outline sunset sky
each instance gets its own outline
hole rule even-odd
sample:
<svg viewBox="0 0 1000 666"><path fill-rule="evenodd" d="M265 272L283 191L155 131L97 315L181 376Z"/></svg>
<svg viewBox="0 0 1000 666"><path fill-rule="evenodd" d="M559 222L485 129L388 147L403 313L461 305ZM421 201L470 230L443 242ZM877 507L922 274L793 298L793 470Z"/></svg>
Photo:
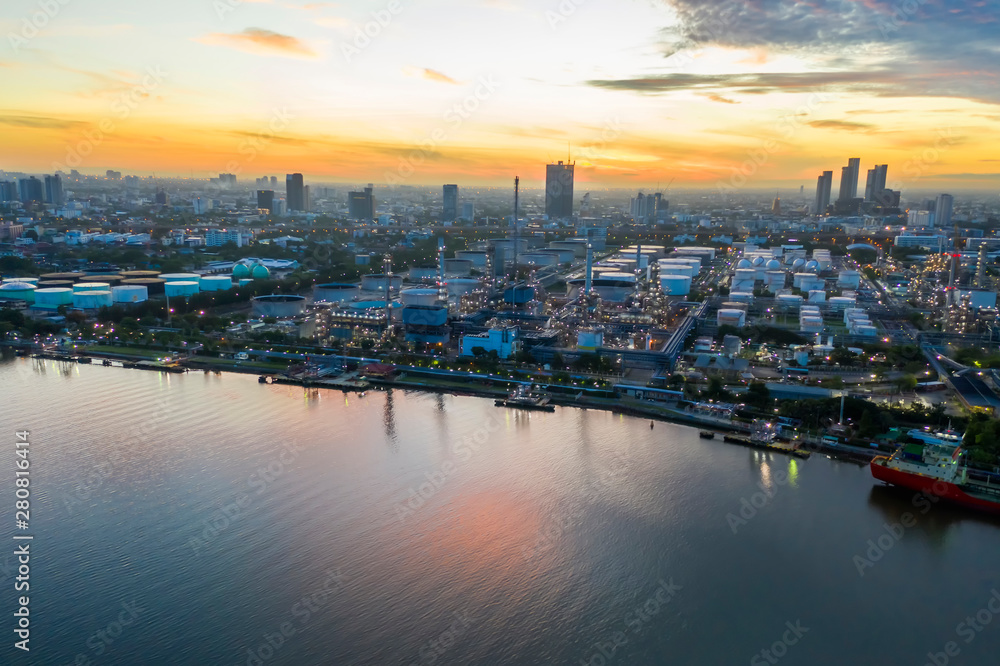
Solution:
<svg viewBox="0 0 1000 666"><path fill-rule="evenodd" d="M305 2L286 0L177 0L166 2L51 0L55 16L44 15L37 0L5 0L0 8L0 169L48 173L61 166L95 174L112 167L129 173L204 177L234 171L243 179L301 171L310 182L506 184L515 173L534 186L544 179L544 162L565 158L571 148L579 181L613 187L706 186L735 182L751 187L814 185L820 170L839 172L849 157L861 157L862 172L879 162L890 164L890 187L996 188L1000 181L1000 2L764 0L420 0Z"/></svg>

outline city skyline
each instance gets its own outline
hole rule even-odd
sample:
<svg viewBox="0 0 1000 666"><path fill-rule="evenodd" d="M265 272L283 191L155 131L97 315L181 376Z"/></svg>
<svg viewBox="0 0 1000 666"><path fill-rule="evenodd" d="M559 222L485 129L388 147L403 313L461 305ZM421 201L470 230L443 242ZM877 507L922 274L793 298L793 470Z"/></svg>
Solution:
<svg viewBox="0 0 1000 666"><path fill-rule="evenodd" d="M910 185L944 189L991 187L1000 181L995 158L1000 117L989 31L998 11L990 6L961 9L923 2L910 14L887 2L820 2L823 10L808 16L796 3L778 2L756 10L726 0L708 5L679 0L650 5L568 2L546 6L503 0L468 5L442 0L434 6L464 23L490 25L491 30L456 30L436 12L420 12L402 2L376 3L178 2L169 15L123 2L105 3L101 16L69 3L38 24L36 4L18 0L0 9L0 27L8 38L0 59L6 89L0 124L8 171L52 172L60 165L93 174L114 167L131 173L202 177L230 171L243 180L264 173L308 172L318 179L395 184L450 182L484 186L506 184L516 172L530 188L544 185L543 165L571 155L579 187L640 188L674 180L677 186L714 187L739 175L747 187L806 186L826 168L837 168L847 153L866 164L890 162ZM960 54L951 48L958 40L968 45Z"/></svg>

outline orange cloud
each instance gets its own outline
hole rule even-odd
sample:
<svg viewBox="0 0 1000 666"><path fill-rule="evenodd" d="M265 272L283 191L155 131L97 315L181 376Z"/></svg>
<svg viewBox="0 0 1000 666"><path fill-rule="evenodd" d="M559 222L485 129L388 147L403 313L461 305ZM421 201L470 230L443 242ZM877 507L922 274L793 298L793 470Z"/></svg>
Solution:
<svg viewBox="0 0 1000 666"><path fill-rule="evenodd" d="M435 82L451 84L452 85L460 85L460 82L438 71L427 68L418 68L408 67L403 70L406 75Z"/></svg>
<svg viewBox="0 0 1000 666"><path fill-rule="evenodd" d="M259 28L246 28L242 33L211 33L195 40L204 44L229 47L246 52L261 55L277 55L291 57L312 59L318 57L317 53L302 41L294 37Z"/></svg>

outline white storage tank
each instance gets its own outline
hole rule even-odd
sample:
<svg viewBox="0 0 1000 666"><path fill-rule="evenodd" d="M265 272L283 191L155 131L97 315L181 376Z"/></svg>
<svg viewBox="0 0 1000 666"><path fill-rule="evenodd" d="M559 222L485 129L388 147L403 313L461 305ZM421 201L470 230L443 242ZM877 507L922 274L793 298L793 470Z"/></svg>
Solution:
<svg viewBox="0 0 1000 666"><path fill-rule="evenodd" d="M783 271L777 270L766 271L765 275L764 284L768 287L773 289L776 288L784 288L787 274Z"/></svg>
<svg viewBox="0 0 1000 666"><path fill-rule="evenodd" d="M63 305L68 306L72 305L73 301L73 292L71 288L55 287L57 288L49 288L39 289L34 293L35 299L35 307L54 310Z"/></svg>
<svg viewBox="0 0 1000 666"><path fill-rule="evenodd" d="M842 287L857 288L860 286L860 274L856 271L848 270L846 271L841 271L838 276L837 284Z"/></svg>
<svg viewBox="0 0 1000 666"><path fill-rule="evenodd" d="M252 298L252 310L255 315L265 317L288 318L300 315L304 312L306 303L305 297L294 295L266 295Z"/></svg>
<svg viewBox="0 0 1000 666"><path fill-rule="evenodd" d="M779 294L777 297L778 303L782 305L798 307L804 300L801 295L793 294Z"/></svg>
<svg viewBox="0 0 1000 666"><path fill-rule="evenodd" d="M361 289L364 291L385 291L388 284L391 282L391 287L394 291L402 286L402 276L393 274L389 279L383 274L369 274L361 277Z"/></svg>
<svg viewBox="0 0 1000 666"><path fill-rule="evenodd" d="M466 260L471 262L473 267L481 270L486 268L487 264L488 253L484 251L469 250L455 251L455 259Z"/></svg>
<svg viewBox="0 0 1000 666"><path fill-rule="evenodd" d="M192 273L171 273L167 274L162 274L157 277L167 282L186 281L193 281L197 282L201 279L200 275Z"/></svg>
<svg viewBox="0 0 1000 666"><path fill-rule="evenodd" d="M440 277L440 270L435 266L419 266L419 267L410 267L408 274L410 280L416 282L436 280Z"/></svg>
<svg viewBox="0 0 1000 666"><path fill-rule="evenodd" d="M80 309L97 309L101 307L110 307L113 303L112 292L110 290L96 291L74 292L71 297L73 307Z"/></svg>
<svg viewBox="0 0 1000 666"><path fill-rule="evenodd" d="M692 281L691 277L686 275L671 275L660 275L660 280L661 288L665 294L680 296L684 296L689 295Z"/></svg>
<svg viewBox="0 0 1000 666"><path fill-rule="evenodd" d="M19 277L17 278L10 277L2 279L4 283L9 282L18 282L31 284L38 285L40 278L30 277Z"/></svg>
<svg viewBox="0 0 1000 666"><path fill-rule="evenodd" d="M201 291L211 292L216 291L222 291L230 289L233 287L232 277L229 275L215 275L202 277L199 282Z"/></svg>
<svg viewBox="0 0 1000 666"><path fill-rule="evenodd" d="M196 281L176 281L172 282L168 282L164 285L165 293L168 298L176 298L174 297L188 298L199 293L200 289L200 284Z"/></svg>
<svg viewBox="0 0 1000 666"><path fill-rule="evenodd" d="M473 261L466 259L451 258L453 259L444 259L444 269L446 275L468 275L471 273L473 266ZM519 262L521 261L519 257Z"/></svg>
<svg viewBox="0 0 1000 666"><path fill-rule="evenodd" d="M445 286L450 297L457 297L471 293L480 288L480 281L472 278L451 278L447 280Z"/></svg>
<svg viewBox="0 0 1000 666"><path fill-rule="evenodd" d="M557 255L538 252L520 254L518 257L518 264L522 266L535 266L540 267L555 266L559 263L559 259ZM469 271L458 273L465 275L471 272L471 264L469 264ZM445 272L455 272L447 270ZM461 260L451 260L454 261L463 261ZM446 260L446 267L448 264Z"/></svg>
<svg viewBox="0 0 1000 666"><path fill-rule="evenodd" d="M856 301L852 298L840 296L832 297L828 299L831 308L838 310L854 306Z"/></svg>
<svg viewBox="0 0 1000 666"><path fill-rule="evenodd" d="M349 301L360 293L358 285L346 283L326 283L316 285L313 289L313 298L314 302L318 302L341 303Z"/></svg>
<svg viewBox="0 0 1000 666"><path fill-rule="evenodd" d="M400 299L405 306L434 306L440 299L440 292L436 289L426 289L415 288L411 289L405 289L400 292Z"/></svg>
<svg viewBox="0 0 1000 666"><path fill-rule="evenodd" d="M816 333L823 332L824 328L823 318L819 317L802 317L800 320L800 330L805 332Z"/></svg>
<svg viewBox="0 0 1000 666"><path fill-rule="evenodd" d="M740 291L730 291L729 298L733 301L744 303L752 303L754 296L752 292Z"/></svg>
<svg viewBox="0 0 1000 666"><path fill-rule="evenodd" d="M10 299L24 301L27 303L31 303L35 302L36 291L38 291L37 285L31 283L18 281L8 281L0 285L0 298Z"/></svg>
<svg viewBox="0 0 1000 666"><path fill-rule="evenodd" d="M738 328L743 328L746 324L746 313L744 310L732 309L720 309L717 313L717 323L719 326L726 325L734 326Z"/></svg>
<svg viewBox="0 0 1000 666"><path fill-rule="evenodd" d="M111 288L112 296L113 303L139 303L148 301L148 290L145 286L137 285L123 285Z"/></svg>
<svg viewBox="0 0 1000 666"><path fill-rule="evenodd" d="M823 290L809 290L808 295L808 300L811 302L826 302L826 292Z"/></svg>
<svg viewBox="0 0 1000 666"><path fill-rule="evenodd" d="M72 289L74 293L78 293L92 291L110 291L111 286L109 283L99 282L81 282L73 285Z"/></svg>
<svg viewBox="0 0 1000 666"><path fill-rule="evenodd" d="M692 278L696 276L698 272L696 268L691 264L671 263L658 263L660 274L685 275Z"/></svg>

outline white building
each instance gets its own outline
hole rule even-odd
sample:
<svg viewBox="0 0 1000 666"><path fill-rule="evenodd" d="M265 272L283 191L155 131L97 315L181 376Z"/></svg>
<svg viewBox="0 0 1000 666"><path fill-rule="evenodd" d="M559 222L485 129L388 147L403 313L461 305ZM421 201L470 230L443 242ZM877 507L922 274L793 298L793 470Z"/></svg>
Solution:
<svg viewBox="0 0 1000 666"><path fill-rule="evenodd" d="M228 242L233 242L239 247L252 243L254 237L251 232L238 230L218 229L207 229L205 237L205 246L210 247L215 247L220 246Z"/></svg>
<svg viewBox="0 0 1000 666"><path fill-rule="evenodd" d="M506 359L517 353L520 349L519 331L515 326L501 329L490 329L487 333L479 335L464 335L461 341L461 356L475 356L474 349L481 348L487 354L494 350L501 359Z"/></svg>

